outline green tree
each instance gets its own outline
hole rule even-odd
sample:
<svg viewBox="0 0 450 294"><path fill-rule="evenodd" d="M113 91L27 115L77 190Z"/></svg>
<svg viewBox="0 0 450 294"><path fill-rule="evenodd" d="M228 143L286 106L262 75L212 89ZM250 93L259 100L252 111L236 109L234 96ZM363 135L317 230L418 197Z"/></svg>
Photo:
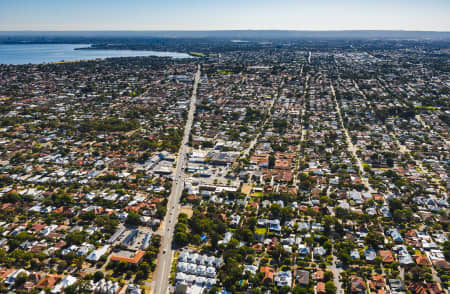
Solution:
<svg viewBox="0 0 450 294"><path fill-rule="evenodd" d="M184 232L177 232L174 239L177 245L182 246L186 246L189 242L189 236Z"/></svg>
<svg viewBox="0 0 450 294"><path fill-rule="evenodd" d="M64 293L67 294L89 294L93 292L89 289L91 288L88 280L80 280L74 284L65 288L64 289Z"/></svg>
<svg viewBox="0 0 450 294"><path fill-rule="evenodd" d="M337 289L332 280L329 281L325 283L325 288L326 294L336 294L336 291Z"/></svg>
<svg viewBox="0 0 450 294"><path fill-rule="evenodd" d="M389 206L392 213L393 213L397 210L399 210L403 208L403 204L401 200L399 199L390 199L389 202Z"/></svg>
<svg viewBox="0 0 450 294"><path fill-rule="evenodd" d="M79 245L83 243L85 238L85 236L83 232L79 231L72 231L74 232L69 232L66 236L65 240L67 244L72 245Z"/></svg>
<svg viewBox="0 0 450 294"><path fill-rule="evenodd" d="M16 277L15 282L15 288L17 289L19 288L26 282L27 278L27 274L24 272L19 273Z"/></svg>
<svg viewBox="0 0 450 294"><path fill-rule="evenodd" d="M365 238L365 244L371 247L375 248L379 245L383 244L384 242L384 238L382 234L375 232L369 231Z"/></svg>
<svg viewBox="0 0 450 294"><path fill-rule="evenodd" d="M93 278L94 278L94 281L97 282L104 278L104 273L101 271L96 271Z"/></svg>
<svg viewBox="0 0 450 294"><path fill-rule="evenodd" d="M126 224L129 225L133 226L137 226L141 225L141 219L140 221L141 216L137 213L133 211L130 211L127 216L126 220Z"/></svg>
<svg viewBox="0 0 450 294"><path fill-rule="evenodd" d="M272 155L269 156L268 166L269 168L273 168L275 164L275 157Z"/></svg>
<svg viewBox="0 0 450 294"><path fill-rule="evenodd" d="M450 241L447 241L443 243L444 250L443 252L447 260L450 260Z"/></svg>
<svg viewBox="0 0 450 294"><path fill-rule="evenodd" d="M135 275L136 280L140 281L145 279L147 278L147 274L142 271L143 270L138 270L136 273L136 277Z"/></svg>
<svg viewBox="0 0 450 294"><path fill-rule="evenodd" d="M295 286L293 290L293 294L308 294L308 290L305 288L298 285L296 286Z"/></svg>

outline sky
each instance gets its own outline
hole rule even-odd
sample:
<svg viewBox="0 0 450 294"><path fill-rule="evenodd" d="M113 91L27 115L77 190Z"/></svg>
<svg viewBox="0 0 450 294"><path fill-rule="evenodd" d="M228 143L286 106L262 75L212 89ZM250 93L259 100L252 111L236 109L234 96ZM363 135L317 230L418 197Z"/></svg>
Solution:
<svg viewBox="0 0 450 294"><path fill-rule="evenodd" d="M71 30L248 30L268 29L281 30L419 30L450 31L450 0L225 0L106 0L0 0L0 31L19 30L56 30L60 31Z"/></svg>

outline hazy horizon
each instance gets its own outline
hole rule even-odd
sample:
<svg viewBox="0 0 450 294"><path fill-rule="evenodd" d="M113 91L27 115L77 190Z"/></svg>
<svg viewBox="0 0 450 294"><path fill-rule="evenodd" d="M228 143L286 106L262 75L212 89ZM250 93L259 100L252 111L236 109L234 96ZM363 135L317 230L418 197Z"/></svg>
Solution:
<svg viewBox="0 0 450 294"><path fill-rule="evenodd" d="M70 0L62 1L44 0L38 1L28 0L0 1L0 31L209 31L232 30L280 30L303 31L326 31L371 30L431 31L446 32L450 31L450 1L440 0L421 1L417 0L404 0L390 1L386 0L372 1L343 0L339 1L323 0L314 2L299 0L254 0L240 1L236 0L220 1L193 0L189 1L179 0L157 1L131 0L127 1L107 0L88 1L84 0Z"/></svg>
<svg viewBox="0 0 450 294"><path fill-rule="evenodd" d="M88 29L82 30L41 30L26 29L22 30L0 30L0 33L28 32L32 33L47 32L45 33L56 32L60 33L67 32L238 32L265 31L274 32L278 31L283 32L426 32L449 33L450 30L423 30L389 29L352 29L342 30L338 29L308 30L284 29L209 29L187 30L181 30L183 29L175 30L164 29L158 30L121 30L117 29L105 30Z"/></svg>

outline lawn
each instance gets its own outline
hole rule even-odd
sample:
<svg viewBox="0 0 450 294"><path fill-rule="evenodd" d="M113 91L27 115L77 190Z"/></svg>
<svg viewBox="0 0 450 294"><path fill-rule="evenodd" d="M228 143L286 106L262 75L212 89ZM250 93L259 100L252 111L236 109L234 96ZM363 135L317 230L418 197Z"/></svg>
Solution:
<svg viewBox="0 0 450 294"><path fill-rule="evenodd" d="M217 73L223 75L229 75L233 73L231 72L222 70L218 70Z"/></svg>
<svg viewBox="0 0 450 294"><path fill-rule="evenodd" d="M190 55L192 55L200 57L205 57L207 56L203 53L199 52L189 52Z"/></svg>
<svg viewBox="0 0 450 294"><path fill-rule="evenodd" d="M255 230L255 234L260 235L262 235L266 233L266 229L264 228L256 228Z"/></svg>
<svg viewBox="0 0 450 294"><path fill-rule="evenodd" d="M438 109L436 108L438 107L430 106L425 106L419 105L415 105L414 108L419 109L434 110Z"/></svg>

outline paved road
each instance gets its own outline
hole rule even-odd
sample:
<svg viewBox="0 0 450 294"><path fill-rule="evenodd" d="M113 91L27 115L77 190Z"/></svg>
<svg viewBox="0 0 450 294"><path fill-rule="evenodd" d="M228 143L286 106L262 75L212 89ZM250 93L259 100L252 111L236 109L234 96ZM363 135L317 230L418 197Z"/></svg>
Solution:
<svg viewBox="0 0 450 294"><path fill-rule="evenodd" d="M249 146L245 149L241 156L241 158L243 158L247 157L250 153L250 152L255 146L259 139L259 138L264 130L265 125L269 122L272 116L271 112L273 107L275 103L278 99L279 94L276 94L271 101L267 110L268 115L267 117L261 126L257 134L254 139L250 142ZM280 88L282 88L284 81L280 84Z"/></svg>
<svg viewBox="0 0 450 294"><path fill-rule="evenodd" d="M415 161L415 163L419 170L418 171L424 176L433 178L438 181L440 180L438 175L434 172L429 170L423 166L422 161L417 159L411 155L412 153L408 148L400 143L397 136L396 132L391 132L387 131L386 127L383 126L385 131L390 134L390 135L394 140L398 147L401 153L405 154L407 151L410 155L410 158ZM445 143L446 147L450 144L448 140L435 131L422 120L420 114L416 114L415 118L422 126L429 133L438 137ZM386 92L391 93L390 89L383 85L383 83L379 80L382 87ZM416 91L409 86L411 92L415 92ZM364 98L367 97L361 92ZM369 101L369 105L373 108L370 102Z"/></svg>
<svg viewBox="0 0 450 294"><path fill-rule="evenodd" d="M300 118L301 136L300 141L297 147L297 159L294 170L295 172L293 179L293 183L296 187L298 184L298 176L300 167L301 159L302 161L301 154L301 147L307 132L303 125L304 124L304 120L306 109L306 95L308 87L309 77L307 74L305 82L305 86L302 95L302 102L301 109ZM304 74L303 73L304 66L302 66L300 75Z"/></svg>
<svg viewBox="0 0 450 294"><path fill-rule="evenodd" d="M421 118L420 114L416 114L418 115L415 115L415 119L420 122L422 126L426 129L430 131L430 133L440 138L447 146L450 145L450 141L443 137L438 133L434 131L432 127L430 127L427 123L423 121L422 116Z"/></svg>
<svg viewBox="0 0 450 294"><path fill-rule="evenodd" d="M333 273L333 280L334 284L336 287L336 294L342 294L344 293L340 279L340 274L341 276L342 269L337 267L336 263L337 259L335 253L333 253L333 260L332 264L327 268Z"/></svg>
<svg viewBox="0 0 450 294"><path fill-rule="evenodd" d="M183 168L186 164L187 160L187 145L193 122L195 112L197 87L200 79L201 72L199 66L195 77L188 116L185 127L183 139L178 153L177 164L170 196L168 200L167 213L164 219L163 226L162 241L161 248L156 271L154 277L154 287L152 293L159 294L164 294L168 292L173 253L172 244L174 228L176 224L179 212L180 204L180 200L184 187L184 175Z"/></svg>
<svg viewBox="0 0 450 294"><path fill-rule="evenodd" d="M340 107L339 103L338 103L333 85L330 82L330 87L333 99L335 103L335 105L340 123L341 124L341 128L344 132L345 137L347 144L347 148L348 150L353 156L356 160L358 166L360 170L360 174L362 175L361 179L364 185L368 188L370 193L375 193L375 191L371 186L366 176L366 173L363 167L362 162L356 152L357 151L357 147L353 144L350 136L347 129L344 126Z"/></svg>

